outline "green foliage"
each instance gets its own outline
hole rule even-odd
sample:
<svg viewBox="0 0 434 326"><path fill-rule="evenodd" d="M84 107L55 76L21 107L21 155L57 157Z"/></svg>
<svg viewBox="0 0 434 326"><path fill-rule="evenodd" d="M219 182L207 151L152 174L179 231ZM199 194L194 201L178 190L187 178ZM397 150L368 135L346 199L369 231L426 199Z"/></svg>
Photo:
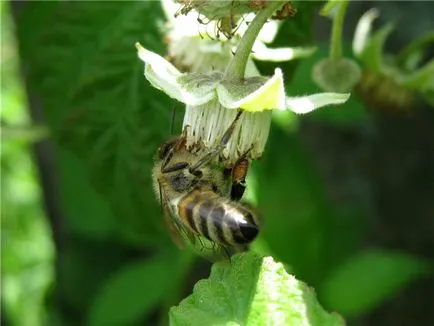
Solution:
<svg viewBox="0 0 434 326"><path fill-rule="evenodd" d="M281 133L273 132L269 139L271 144L264 156L259 166L257 164L259 183L266 186L258 188L258 204L261 214L266 217L264 229L262 235L266 240L272 253L281 260L290 263L295 269L296 275L300 275L311 284L319 280L326 267L329 253L331 217L331 208L325 200L323 190L319 179L301 146L297 138L293 136L287 137ZM273 174L267 174L263 171L273 170Z"/></svg>
<svg viewBox="0 0 434 326"><path fill-rule="evenodd" d="M189 254L175 249L162 225L161 214L151 186L150 173L154 152L169 133L171 108L180 106L149 85L143 75L143 65L137 58L134 43L138 41L151 50L164 56L163 36L158 29L164 17L157 1L124 2L28 2L16 5L16 28L27 94L34 112L44 116L53 142L53 173L55 191L46 195L59 206L58 224L62 225L61 233L53 227L52 235L62 240L54 251L47 220L43 220L38 186L25 143L2 142L2 270L4 285L2 301L12 325L40 325L47 308L53 325L155 324L155 320L164 324L168 309L191 291L191 285L208 273L207 265L192 265L193 259ZM426 265L410 256L385 252L371 252L357 257L364 237L365 212L356 205L350 209L337 207L329 200L315 161L309 155L296 129L303 121L297 115L275 117L284 132L273 126L263 160L254 163L248 183L249 198L254 198L264 221L260 238L253 246L281 261L297 277L315 288L326 307L348 316L359 316L370 312L382 302L424 273ZM318 304L312 290L286 273L282 265L252 254L236 256L232 265L215 264L209 279L197 283L194 293L170 312L173 325L190 325L208 320L220 324L227 322L261 325L273 320L272 310L290 324L323 325L343 324L340 316L327 314ZM275 46L298 46L311 44L313 19L320 2L296 2L298 15L284 22ZM314 62L326 55L326 47L322 45L314 56L302 61L282 64L288 96L315 93L319 90L309 77ZM307 118L339 128L365 124L370 117L353 94L345 105L318 110ZM23 113L25 98L22 88L9 81L2 84L2 98L10 109L2 110L2 122L27 124L30 119ZM274 64L260 64L265 74L272 75ZM308 314L300 315L300 307L306 307ZM2 61L2 78L4 69L12 67ZM51 283L54 289L46 293Z"/></svg>
<svg viewBox="0 0 434 326"><path fill-rule="evenodd" d="M372 309L396 293L396 291L419 277L428 273L429 269L427 263L407 254L375 250L370 250L350 258L345 262L336 268L329 278L324 281L319 291L324 302L329 308L339 311L346 317L356 317Z"/></svg>
<svg viewBox="0 0 434 326"><path fill-rule="evenodd" d="M29 150L31 142L39 138L40 132L33 133L33 128L29 127L30 118L25 105L25 94L19 76L19 61L17 60L15 39L13 34L14 28L7 2L0 2L1 18L1 104L0 114L1 126L1 171L0 175L1 217L1 325L5 324L10 321L11 325L33 326L41 325L47 314L47 310L44 304L47 288L52 284L53 272L54 249L49 229L49 224L44 215L41 190L37 182L37 173Z"/></svg>
<svg viewBox="0 0 434 326"><path fill-rule="evenodd" d="M161 37L153 21L162 14L158 4L150 2L130 3L114 2L106 3L69 2L65 3L35 3L26 5L20 16L18 33L20 38L23 59L29 67L30 90L42 105L49 124L61 146L71 150L85 162L85 167L93 185L108 201L117 219L117 227L113 229L130 241L141 243L160 241L155 235L159 228L159 223L156 219L159 213L153 194L142 189L149 189L152 158L158 143L168 136L170 104L168 99L148 85L143 76L143 66L136 57L134 43L139 40L153 49L162 49ZM68 182L75 177L73 170L64 173ZM67 199L71 184L68 183L63 194ZM99 214L110 217L103 207ZM90 210L84 223L94 214ZM80 229L89 227L76 225ZM36 18L45 17L42 22Z"/></svg>
<svg viewBox="0 0 434 326"><path fill-rule="evenodd" d="M88 324L93 326L113 324L124 325L139 321L141 317L146 316L165 297L165 293L170 291L177 281L176 274L176 260L173 251L171 255L159 256L151 259L141 260L125 265L111 276L97 294L93 301L92 307L89 315ZM118 304L122 301L122 305Z"/></svg>
<svg viewBox="0 0 434 326"><path fill-rule="evenodd" d="M69 151L59 147L58 152L60 189L62 205L65 209L65 214L70 226L74 231L87 237L99 238L104 239L115 233L116 224L112 213L104 199L90 184L85 163Z"/></svg>
<svg viewBox="0 0 434 326"><path fill-rule="evenodd" d="M264 258L252 253L235 256L230 265L222 263L214 265L209 278L198 282L195 287L192 295L182 301L179 306L172 308L170 314L171 326L195 325L295 325L344 325L343 321L337 314L329 314L323 310L316 300L313 290L287 273L283 265L275 262L271 257Z"/></svg>
<svg viewBox="0 0 434 326"><path fill-rule="evenodd" d="M367 68L373 69L375 71L382 71L384 68L384 59L383 57L384 45L387 38L393 30L394 27L393 24L389 24L376 31L372 38L372 40L368 43L366 47L360 55L360 56Z"/></svg>

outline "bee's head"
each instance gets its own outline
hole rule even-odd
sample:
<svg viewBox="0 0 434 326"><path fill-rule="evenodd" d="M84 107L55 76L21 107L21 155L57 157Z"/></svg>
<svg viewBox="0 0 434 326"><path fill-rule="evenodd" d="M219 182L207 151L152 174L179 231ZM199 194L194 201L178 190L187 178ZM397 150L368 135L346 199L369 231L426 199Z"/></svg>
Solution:
<svg viewBox="0 0 434 326"><path fill-rule="evenodd" d="M179 192L183 192L188 190L197 182L197 178L190 174L187 169L184 169L170 176L170 181L172 185L173 189L174 189Z"/></svg>
<svg viewBox="0 0 434 326"><path fill-rule="evenodd" d="M158 159L162 160L166 157L169 152L176 144L178 139L176 138L175 138L166 142L160 146L157 152L158 158Z"/></svg>

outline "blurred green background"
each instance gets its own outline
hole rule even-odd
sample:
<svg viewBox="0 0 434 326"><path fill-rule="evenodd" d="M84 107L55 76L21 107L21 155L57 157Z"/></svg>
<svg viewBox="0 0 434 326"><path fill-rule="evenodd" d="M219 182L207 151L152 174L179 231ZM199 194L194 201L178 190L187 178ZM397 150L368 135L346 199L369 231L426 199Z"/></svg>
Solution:
<svg viewBox="0 0 434 326"><path fill-rule="evenodd" d="M166 325L168 309L190 293L197 280L208 276L210 264L188 252L182 252L175 248L161 222L161 214L151 187L150 170L155 149L168 137L172 107L182 112L182 106L150 86L143 75L143 64L137 59L134 44L137 40L154 51L164 55L165 47L161 31L164 15L157 1L133 2L1 2L1 221L2 325ZM275 117L264 157L253 164L249 177L249 198L254 201L264 219L264 228L253 249L284 262L292 273L315 289L322 305L343 315L350 325L434 325L434 280L431 273L434 247L434 109L420 98L404 111L375 105L355 93L345 105L323 109L305 117L288 114ZM321 2L297 2L298 14L283 24L274 45L294 45L319 44L319 50L312 58L282 64L289 94L296 95L319 92L309 76L314 63L327 54L330 21L318 15ZM427 2L375 3L382 10L378 25L391 21L396 22L397 28L386 45L392 53L434 26L430 13L434 12L434 4ZM349 48L355 24L362 13L374 5L366 2L350 3L344 34ZM270 74L276 65L260 62L259 67L264 74ZM179 132L182 113L178 113L177 127ZM434 53L431 45L426 58Z"/></svg>

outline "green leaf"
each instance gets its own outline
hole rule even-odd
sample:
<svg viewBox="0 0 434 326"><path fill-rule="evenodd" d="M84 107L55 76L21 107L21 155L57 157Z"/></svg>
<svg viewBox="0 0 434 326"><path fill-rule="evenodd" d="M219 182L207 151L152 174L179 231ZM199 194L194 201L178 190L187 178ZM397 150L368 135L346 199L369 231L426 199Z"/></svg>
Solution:
<svg viewBox="0 0 434 326"><path fill-rule="evenodd" d="M389 298L401 289L417 278L427 273L427 264L421 260L407 254L376 250L369 250L351 258L336 269L329 278L325 280L318 292L327 307L338 310L342 314L347 317L357 317L367 313Z"/></svg>
<svg viewBox="0 0 434 326"><path fill-rule="evenodd" d="M405 86L409 88L417 90L423 93L424 92L434 91L434 58L428 62L422 67L401 79L401 83Z"/></svg>
<svg viewBox="0 0 434 326"><path fill-rule="evenodd" d="M170 255L158 256L152 259L146 259L132 263L115 272L104 284L94 299L88 318L88 325L92 326L105 325L126 325L139 320L151 312L177 282L176 273L177 268L176 261L173 253Z"/></svg>
<svg viewBox="0 0 434 326"><path fill-rule="evenodd" d="M102 239L114 234L116 225L113 215L107 203L101 195L97 193L90 183L87 175L85 163L70 152L59 148L57 152L58 154L57 161L59 164L59 199L70 227L72 231L88 237L98 238Z"/></svg>
<svg viewBox="0 0 434 326"><path fill-rule="evenodd" d="M192 295L182 301L179 306L172 308L170 312L170 321L172 326L193 325L241 325L245 326L262 325L343 325L344 323L340 316L325 312L317 301L313 290L287 273L282 263L275 263L271 257L263 258L253 253L248 253L233 257L231 264L215 264L208 279L200 281L196 284Z"/></svg>
<svg viewBox="0 0 434 326"><path fill-rule="evenodd" d="M134 44L139 41L156 51L163 52L163 44L156 22L162 15L159 2L69 2L27 3L22 6L17 25L22 61L27 73L29 95L42 109L55 140L63 147L73 151L85 164L85 174L113 211L117 224L114 230L130 241L140 243L160 241L161 228L160 211L151 186L152 158L158 147L169 136L170 112L173 105L165 94L151 87L143 75L143 64L138 60Z"/></svg>
<svg viewBox="0 0 434 326"><path fill-rule="evenodd" d="M54 293L61 298L62 301L74 311L78 311L83 312L75 316L76 320L82 320L84 314L87 310L95 294L106 278L115 270L121 266L124 262L126 255L130 254L131 249L127 248L120 243L112 240L101 241L100 239L94 240L88 237L82 237L76 233L74 236L70 236L66 245L61 248L61 253L57 256L58 266L56 270L56 279L59 280L55 285Z"/></svg>
<svg viewBox="0 0 434 326"><path fill-rule="evenodd" d="M296 275L314 286L319 283L335 258L331 253L330 249L336 238L333 232L334 215L330 204L326 199L322 182L310 158L304 151L302 145L295 135L286 135L276 129L272 129L268 141L268 147L260 163L252 167L257 168L258 184L257 190L258 202L258 208L265 221L260 235L266 242L273 255L293 268Z"/></svg>
<svg viewBox="0 0 434 326"><path fill-rule="evenodd" d="M420 36L413 40L407 45L397 54L396 59L397 64L401 67L409 70L413 70L420 65L423 55L427 50L428 47L434 44L434 30L428 30Z"/></svg>

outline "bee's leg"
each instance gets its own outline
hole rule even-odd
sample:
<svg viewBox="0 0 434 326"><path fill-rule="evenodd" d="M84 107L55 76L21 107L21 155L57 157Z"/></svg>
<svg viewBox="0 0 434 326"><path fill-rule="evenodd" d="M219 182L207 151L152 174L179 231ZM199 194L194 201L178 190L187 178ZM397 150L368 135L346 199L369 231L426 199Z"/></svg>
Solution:
<svg viewBox="0 0 434 326"><path fill-rule="evenodd" d="M171 148L164 159L164 161L161 167L161 169L162 173L175 172L173 171L181 170L185 168L190 164L186 162L179 162L169 167L167 167L175 152L178 151L184 147L186 143L187 137L187 129L189 126L187 124L184 128L182 135L178 138L176 142Z"/></svg>
<svg viewBox="0 0 434 326"><path fill-rule="evenodd" d="M243 111L239 110L234 120L229 127L225 132L222 137L218 146L217 147L206 154L193 165L189 168L189 172L195 175L195 171L201 167L202 166L208 163L223 151L230 139L235 128L236 124L240 117Z"/></svg>
<svg viewBox="0 0 434 326"><path fill-rule="evenodd" d="M244 182L242 183L236 183L232 184L230 198L234 201L240 201L244 194L246 187Z"/></svg>
<svg viewBox="0 0 434 326"><path fill-rule="evenodd" d="M245 155L244 155L236 162L231 171L232 183L230 196L233 201L239 201L242 197L245 191L246 187L246 178L248 170L249 161Z"/></svg>
<svg viewBox="0 0 434 326"><path fill-rule="evenodd" d="M184 169L187 167L188 167L189 163L187 162L178 162L168 167L165 167L162 171L163 173L167 173L176 171Z"/></svg>
<svg viewBox="0 0 434 326"><path fill-rule="evenodd" d="M185 125L182 133L178 141L174 147L174 150L177 151L183 149L181 148L186 146L187 138L187 132L189 127L190 127L189 125Z"/></svg>
<svg viewBox="0 0 434 326"><path fill-rule="evenodd" d="M230 264L231 262L231 258L233 254L233 253L229 248L225 247L223 247L223 249L225 257Z"/></svg>
<svg viewBox="0 0 434 326"><path fill-rule="evenodd" d="M248 171L249 165L249 161L247 157L249 152L251 151L252 147L244 153L236 162L230 171L232 185L231 188L231 192L230 196L232 200L237 201L241 200L246 188L246 179Z"/></svg>

